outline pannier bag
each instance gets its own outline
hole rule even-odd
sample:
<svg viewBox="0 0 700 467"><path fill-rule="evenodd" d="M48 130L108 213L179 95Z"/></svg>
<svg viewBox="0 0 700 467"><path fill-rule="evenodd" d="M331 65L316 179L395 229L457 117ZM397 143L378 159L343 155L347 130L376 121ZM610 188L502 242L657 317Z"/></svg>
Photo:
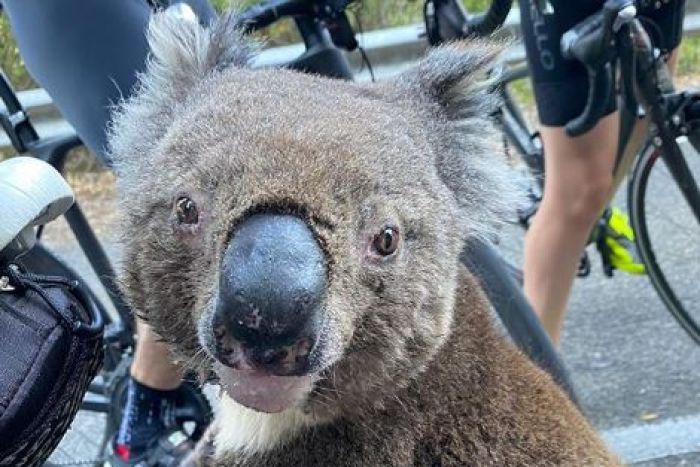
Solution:
<svg viewBox="0 0 700 467"><path fill-rule="evenodd" d="M56 447L74 419L87 388L101 366L103 354L102 339L102 319L93 302L77 282L58 277L40 276L22 271L16 266L0 267L0 466L32 466L42 464Z"/></svg>

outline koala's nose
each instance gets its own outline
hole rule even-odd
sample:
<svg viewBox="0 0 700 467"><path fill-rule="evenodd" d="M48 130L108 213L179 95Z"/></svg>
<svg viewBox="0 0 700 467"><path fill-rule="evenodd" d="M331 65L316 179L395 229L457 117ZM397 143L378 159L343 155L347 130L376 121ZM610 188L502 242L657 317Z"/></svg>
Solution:
<svg viewBox="0 0 700 467"><path fill-rule="evenodd" d="M288 352L290 346L296 349L303 347L305 351L315 342L321 321L320 310L326 287L327 270L325 256L313 233L305 222L296 216L275 214L255 214L236 227L223 258L215 320L232 337L241 344L254 361L264 366L279 364L298 352Z"/></svg>

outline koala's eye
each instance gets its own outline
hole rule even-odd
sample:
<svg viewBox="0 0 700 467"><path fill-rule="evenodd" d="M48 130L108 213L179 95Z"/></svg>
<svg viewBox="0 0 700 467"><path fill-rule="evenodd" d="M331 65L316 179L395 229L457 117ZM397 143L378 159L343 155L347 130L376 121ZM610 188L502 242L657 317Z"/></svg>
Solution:
<svg viewBox="0 0 700 467"><path fill-rule="evenodd" d="M399 233L397 228L391 226L387 226L383 228L381 232L374 237L372 246L376 253L382 256L388 256L393 254L397 250L399 241Z"/></svg>
<svg viewBox="0 0 700 467"><path fill-rule="evenodd" d="M198 210L195 203L190 198L186 197L181 197L176 200L175 209L177 217L179 223L192 225L198 223L199 219L199 215Z"/></svg>

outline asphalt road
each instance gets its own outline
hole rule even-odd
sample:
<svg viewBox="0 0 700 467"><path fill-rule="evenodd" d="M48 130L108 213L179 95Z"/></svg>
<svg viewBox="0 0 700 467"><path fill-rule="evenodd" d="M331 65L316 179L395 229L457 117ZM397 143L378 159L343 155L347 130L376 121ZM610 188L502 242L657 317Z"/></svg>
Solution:
<svg viewBox="0 0 700 467"><path fill-rule="evenodd" d="M672 319L645 276L635 277L620 273L610 280L601 273L600 263L594 249L589 247L594 269L588 278L576 280L567 316L561 352L570 371L585 413L620 455L629 462L645 466L700 465L700 350ZM652 239L672 283L677 285L686 305L700 313L700 228L687 221L688 216L665 171L658 168L660 176L654 175L650 190L647 216L651 219ZM81 413L52 460L65 465L74 465L81 460L94 458L103 420L99 416ZM523 233L517 226L509 226L503 231L499 247L504 255L516 263L521 258ZM74 243L55 242L50 246L78 271L91 271ZM106 239L107 251L118 261L119 248L112 240ZM618 206L626 206L624 193L615 201ZM693 167L700 175L700 161L694 161ZM94 275L86 274L88 280L94 284Z"/></svg>

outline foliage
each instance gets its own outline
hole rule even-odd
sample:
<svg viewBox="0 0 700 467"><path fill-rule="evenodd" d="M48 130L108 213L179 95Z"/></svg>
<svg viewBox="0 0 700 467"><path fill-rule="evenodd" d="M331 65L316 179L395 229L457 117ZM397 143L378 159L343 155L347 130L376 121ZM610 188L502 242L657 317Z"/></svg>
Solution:
<svg viewBox="0 0 700 467"><path fill-rule="evenodd" d="M680 75L692 75L700 73L700 36L685 36L681 44L680 51L680 56L677 74Z"/></svg>
<svg viewBox="0 0 700 467"><path fill-rule="evenodd" d="M535 102L534 97L531 80L527 79L520 79L509 84L508 88L515 100L522 106L526 107L533 106Z"/></svg>
<svg viewBox="0 0 700 467"><path fill-rule="evenodd" d="M17 45L11 33L10 26L6 16L2 15L0 18L0 67L8 77L17 90L21 90L36 87L36 85L27 72L18 50Z"/></svg>

